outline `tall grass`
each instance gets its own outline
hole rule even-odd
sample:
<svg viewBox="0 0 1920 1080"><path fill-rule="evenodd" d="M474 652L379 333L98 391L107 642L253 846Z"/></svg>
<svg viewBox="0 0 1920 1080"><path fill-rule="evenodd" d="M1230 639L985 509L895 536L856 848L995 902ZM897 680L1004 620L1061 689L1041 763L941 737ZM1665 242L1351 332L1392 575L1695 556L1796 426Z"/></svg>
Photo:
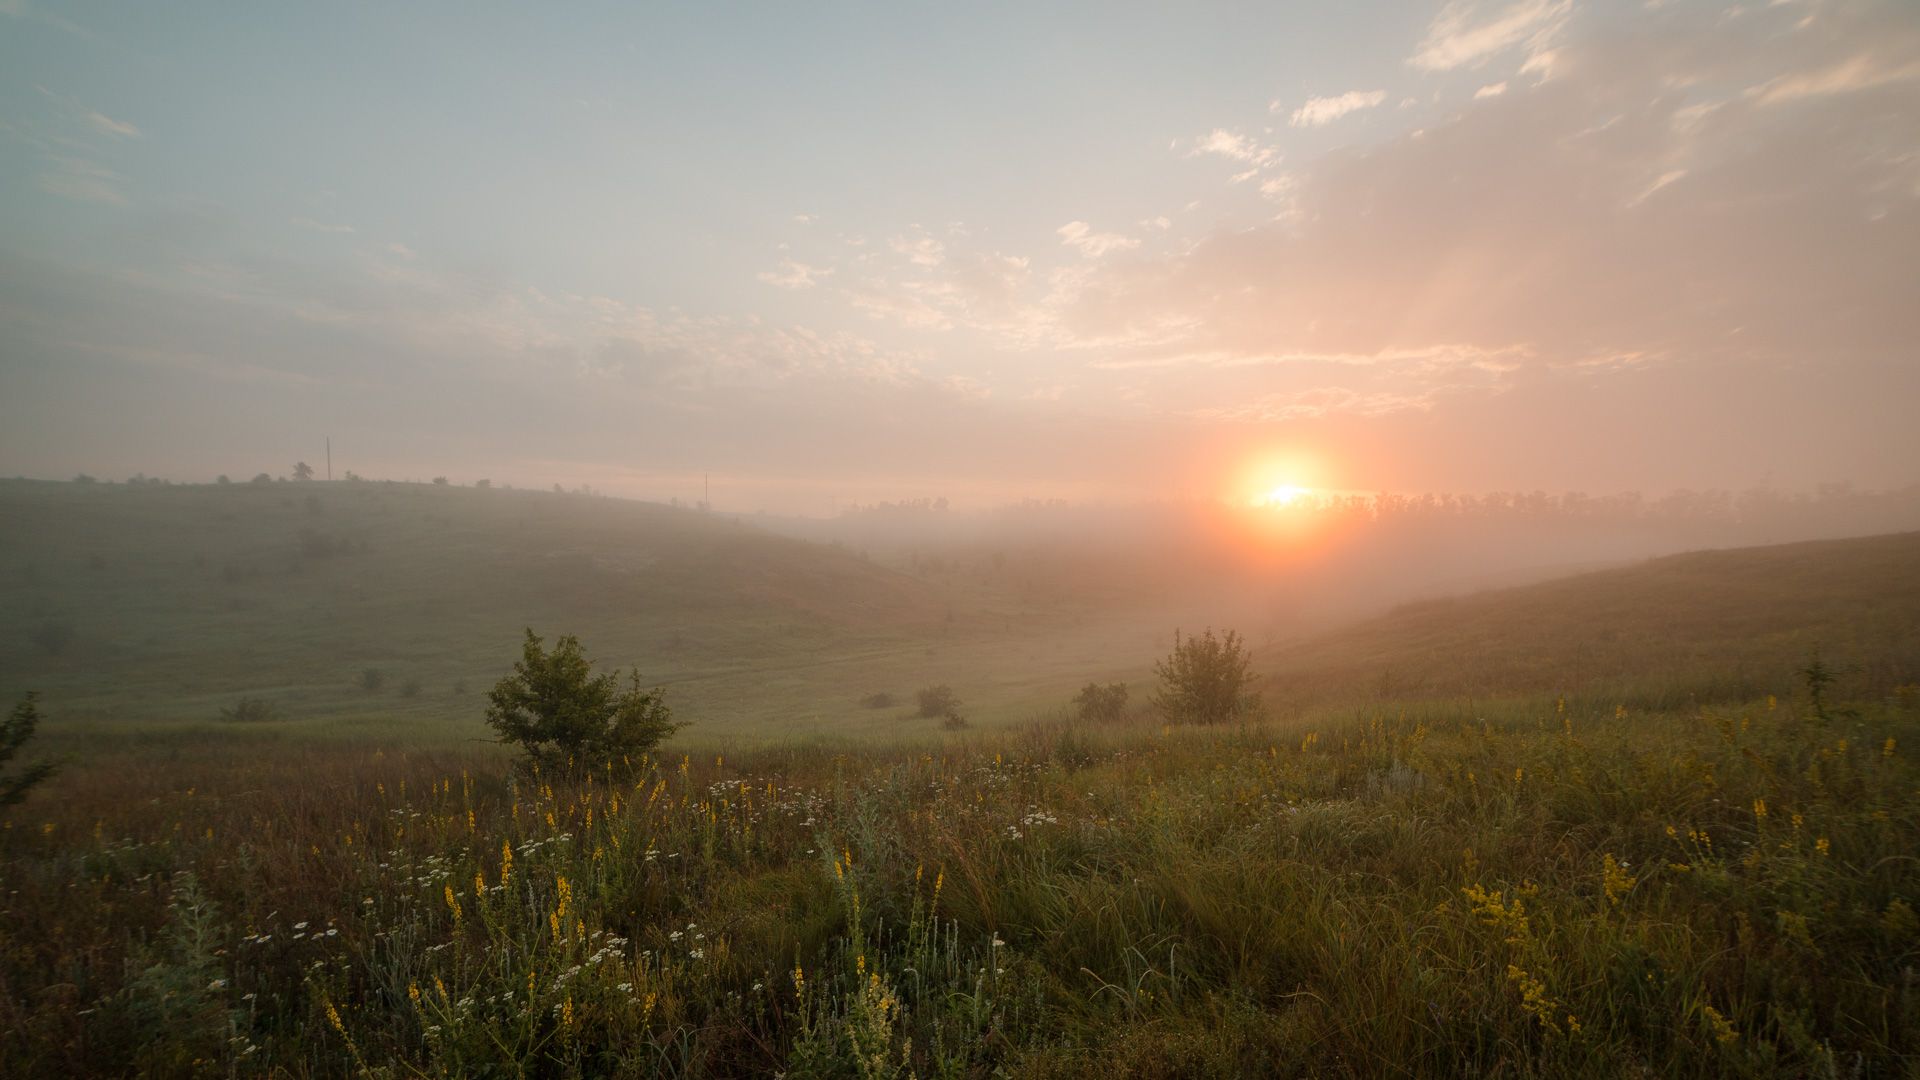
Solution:
<svg viewBox="0 0 1920 1080"><path fill-rule="evenodd" d="M780 749L612 762L578 785L512 772L500 756L256 743L247 751L191 743L79 765L0 825L0 1058L7 1074L660 1075L1179 1075L1443 1073L1620 1075L1887 1074L1910 1068L1920 1044L1920 815L1912 755L1920 725L1910 696L1834 709L1830 721L1769 701L1696 710L1570 709L1550 699L1478 708L1433 703L1285 728L1038 725L927 750Z"/></svg>

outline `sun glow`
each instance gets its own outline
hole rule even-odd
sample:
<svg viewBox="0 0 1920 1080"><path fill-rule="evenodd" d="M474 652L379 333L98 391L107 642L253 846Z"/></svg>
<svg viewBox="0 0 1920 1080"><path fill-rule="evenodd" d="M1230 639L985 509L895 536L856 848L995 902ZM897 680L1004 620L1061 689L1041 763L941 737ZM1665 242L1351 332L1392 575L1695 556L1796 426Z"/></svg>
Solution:
<svg viewBox="0 0 1920 1080"><path fill-rule="evenodd" d="M1292 484L1281 484L1268 489L1253 500L1256 506L1280 508L1293 505L1312 493L1312 489Z"/></svg>

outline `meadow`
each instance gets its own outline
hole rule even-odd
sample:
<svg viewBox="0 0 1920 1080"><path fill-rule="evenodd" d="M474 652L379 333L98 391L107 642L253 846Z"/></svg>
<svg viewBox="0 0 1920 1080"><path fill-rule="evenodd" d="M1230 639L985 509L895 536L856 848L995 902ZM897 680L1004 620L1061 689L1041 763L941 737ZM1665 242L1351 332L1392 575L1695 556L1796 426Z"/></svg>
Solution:
<svg viewBox="0 0 1920 1080"><path fill-rule="evenodd" d="M839 685L836 706L869 727L757 729L687 692L669 700L691 726L651 756L597 763L572 779L528 772L484 737L479 697L509 649L537 596L500 575L448 633L472 636L468 703L366 693L320 592L302 609L285 592L348 563L280 573L262 602L313 614L314 637L244 643L246 583L178 585L193 607L113 614L112 594L53 590L79 631L54 667L37 752L60 758L63 771L0 816L0 1068L7 1076L575 1076L1910 1075L1920 1052L1920 686L1917 536L1685 555L1540 585L1410 605L1328 635L1256 651L1264 704L1238 724L1170 725L1144 704L1151 682L1134 677L1131 709L1111 723L1070 717L1071 687L1150 665L1152 640L1085 666L1044 653L1028 713L956 729L855 703L873 681ZM935 582L675 512L699 558L728 558L733 537L804 569L842 568L817 594L872 598L857 618L830 608L790 633L830 649L866 634L902 656L897 690L912 691L931 642L976 635L979 664L992 660L994 603L1018 603L1018 592L972 591L951 622ZM674 569L641 584L699 583L676 597L695 636L751 610L762 628L809 602L793 576L750 579L790 600L713 596L711 576ZM177 674L199 703L191 720L166 715L168 657L199 631L228 633L232 664ZM255 722L220 719L213 706L266 684L286 712ZM437 573L424 556L374 580L387 589ZM1097 608L1034 613L1064 634ZM649 635L674 621L663 601L635 618ZM306 507L272 527L279 554ZM392 615L429 594L419 586L379 609ZM87 663L122 664L114 676L89 686ZM581 515L656 513L582 502ZM694 554L658 553L654 567L691 566Z"/></svg>
<svg viewBox="0 0 1920 1080"><path fill-rule="evenodd" d="M1898 1075L1910 1070L1920 1034L1916 768L1920 705L1912 688L1875 702L1778 701L1650 713L1537 700L1363 710L1309 727L1044 724L913 749L767 749L727 756L675 752L604 769L573 785L514 774L500 756L315 745L265 754L243 743L134 746L103 754L8 815L0 839L0 1053L11 1075L1077 1075Z"/></svg>

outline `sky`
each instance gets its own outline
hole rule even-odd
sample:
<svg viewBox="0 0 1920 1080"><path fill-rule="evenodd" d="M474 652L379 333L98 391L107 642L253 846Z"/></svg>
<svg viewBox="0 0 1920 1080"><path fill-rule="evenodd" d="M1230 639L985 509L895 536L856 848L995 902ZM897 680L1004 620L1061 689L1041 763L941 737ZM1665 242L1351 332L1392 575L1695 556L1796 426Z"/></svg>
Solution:
<svg viewBox="0 0 1920 1080"><path fill-rule="evenodd" d="M961 507L1019 499L1243 498L1277 484L1362 491L1590 491L1910 484L1920 480L1920 10L1913 0L1358 2L1331 4L68 5L0 0L0 475L207 478L320 465L330 436L336 474L578 487L644 498L698 499L707 476L719 508L823 514L851 502L945 496Z"/></svg>

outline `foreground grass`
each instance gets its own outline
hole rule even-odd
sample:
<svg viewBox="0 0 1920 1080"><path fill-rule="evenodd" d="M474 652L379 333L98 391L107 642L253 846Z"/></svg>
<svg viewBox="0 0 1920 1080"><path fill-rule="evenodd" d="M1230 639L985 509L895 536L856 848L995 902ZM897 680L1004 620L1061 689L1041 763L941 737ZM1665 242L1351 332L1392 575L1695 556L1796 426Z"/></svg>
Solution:
<svg viewBox="0 0 1920 1080"><path fill-rule="evenodd" d="M1418 707L1283 730L1041 726L941 747L836 753L812 748L642 761L570 784L513 775L497 754L161 741L80 767L11 813L0 832L0 1058L8 1075L153 1074L403 1075L748 1074L898 1076L1451 1072L1594 1075L1891 1074L1910 1070L1920 1045L1920 873L1914 702L1896 697L1821 719L1782 703L1651 714L1540 703Z"/></svg>

